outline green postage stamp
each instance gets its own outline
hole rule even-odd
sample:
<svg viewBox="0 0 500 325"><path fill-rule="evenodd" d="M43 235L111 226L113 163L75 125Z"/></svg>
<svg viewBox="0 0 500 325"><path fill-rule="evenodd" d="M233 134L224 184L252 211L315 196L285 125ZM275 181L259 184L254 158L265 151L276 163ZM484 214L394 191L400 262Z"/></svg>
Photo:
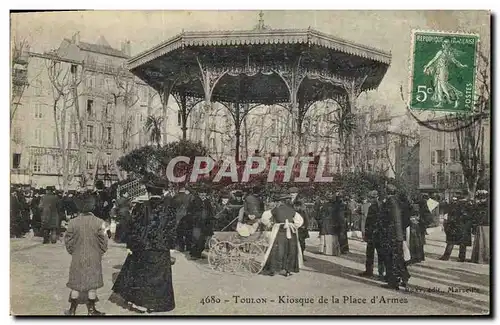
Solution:
<svg viewBox="0 0 500 325"><path fill-rule="evenodd" d="M410 108L414 110L433 110L455 112L464 112L471 111L474 104L475 94L476 60L479 37L473 34L426 31L413 30L412 39L410 93Z"/></svg>

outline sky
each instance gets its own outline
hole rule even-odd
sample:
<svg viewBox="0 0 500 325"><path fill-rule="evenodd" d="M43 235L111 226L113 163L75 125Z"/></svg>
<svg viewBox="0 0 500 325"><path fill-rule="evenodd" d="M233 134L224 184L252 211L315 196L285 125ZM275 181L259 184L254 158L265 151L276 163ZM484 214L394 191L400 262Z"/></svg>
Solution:
<svg viewBox="0 0 500 325"><path fill-rule="evenodd" d="M267 26L276 29L304 29L310 27L325 33L390 52L392 56L392 62L379 88L366 94L360 95L360 102L387 106L395 115L405 113L405 103L401 100L400 85L406 90L408 85L410 58L411 29L419 29L449 31L464 31L480 34L482 51L489 54L490 32L489 12L484 11L324 11L264 11L264 21ZM137 54L154 46L185 30L190 31L231 30L250 30L258 23L259 11L102 11L35 13L11 14L11 36L30 41L32 51L41 52L57 48L63 38L70 38L74 33L79 32L81 41L96 42L102 34L112 47L120 49L123 41L130 40L132 55Z"/></svg>

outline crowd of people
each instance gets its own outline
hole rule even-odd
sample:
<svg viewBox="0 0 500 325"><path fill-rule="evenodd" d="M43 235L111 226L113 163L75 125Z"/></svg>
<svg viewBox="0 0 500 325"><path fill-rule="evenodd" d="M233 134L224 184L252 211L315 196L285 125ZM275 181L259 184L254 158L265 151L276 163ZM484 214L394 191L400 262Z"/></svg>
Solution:
<svg viewBox="0 0 500 325"><path fill-rule="evenodd" d="M406 286L410 277L407 266L425 260L424 247L427 229L436 225L436 215L443 215L447 244L441 260L449 260L454 244L460 247L459 260L464 262L466 246L472 246L471 234L476 233L472 256L487 258L485 240L488 235L483 228L489 224L489 205L487 192L474 203L454 198L451 202L432 209L428 206L429 197L423 195L419 202L413 203L390 182L370 192L359 202L344 193L331 191L320 199L307 197L294 187L280 193L264 194L256 188L252 190L214 193L209 187L203 186L173 188L164 184L146 184L148 194L145 199L130 197L128 191L122 189L116 198L98 181L94 190L62 193L51 187L39 190L13 188L11 192L11 237L21 237L30 232L43 238L43 244L55 243L62 238L72 258L67 286L71 289L69 315L74 315L79 304L86 303L89 315L103 315L94 307L97 300L96 290L102 287L102 256L106 252L109 239L126 244L128 255L113 286L113 292L126 301L131 309L143 312L163 312L175 309L172 279L172 266L176 261L171 255L171 249L187 253L192 260L202 259L208 241L215 231L233 231L244 237L259 231L270 231L269 248L266 252L262 274L288 276L298 272L303 262L309 230L318 228L320 238L319 252L328 255L349 254L348 232L359 230L366 244L366 269L360 276L373 276L375 251L378 257L378 277L387 283L383 286L395 289Z"/></svg>

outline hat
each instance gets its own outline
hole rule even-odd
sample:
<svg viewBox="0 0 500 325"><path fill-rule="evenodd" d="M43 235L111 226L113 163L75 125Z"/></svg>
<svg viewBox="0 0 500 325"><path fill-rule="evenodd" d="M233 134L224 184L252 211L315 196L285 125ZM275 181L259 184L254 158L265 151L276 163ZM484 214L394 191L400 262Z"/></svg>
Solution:
<svg viewBox="0 0 500 325"><path fill-rule="evenodd" d="M105 188L104 184L102 180L97 180L95 183L95 185L96 189L101 190L103 190Z"/></svg>
<svg viewBox="0 0 500 325"><path fill-rule="evenodd" d="M377 198L378 196L378 191L374 190L373 190L368 193L368 197L373 198Z"/></svg>
<svg viewBox="0 0 500 325"><path fill-rule="evenodd" d="M88 213L94 211L97 204L97 200L95 196L91 194L84 194L79 198L75 201L77 208L78 212L83 213Z"/></svg>
<svg viewBox="0 0 500 325"><path fill-rule="evenodd" d="M159 196L163 195L163 188L162 186L158 186L157 184L153 182L148 182L150 183L145 184L147 191L150 195L159 195Z"/></svg>
<svg viewBox="0 0 500 325"><path fill-rule="evenodd" d="M254 215L258 217L262 214L261 208L262 204L260 200L256 197L253 195L248 195L245 199L244 205L245 207L246 212L251 215Z"/></svg>
<svg viewBox="0 0 500 325"><path fill-rule="evenodd" d="M299 191L300 190L296 187L291 187L290 189L289 187L288 193L292 194L294 193L298 193Z"/></svg>
<svg viewBox="0 0 500 325"><path fill-rule="evenodd" d="M241 190L237 190L233 192L233 195L236 197L241 197L243 196L243 192Z"/></svg>

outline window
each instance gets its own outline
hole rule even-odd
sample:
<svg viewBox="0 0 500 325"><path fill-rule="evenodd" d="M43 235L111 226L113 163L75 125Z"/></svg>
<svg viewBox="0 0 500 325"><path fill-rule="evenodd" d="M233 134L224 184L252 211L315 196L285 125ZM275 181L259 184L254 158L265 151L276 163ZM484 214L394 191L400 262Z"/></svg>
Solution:
<svg viewBox="0 0 500 325"><path fill-rule="evenodd" d="M13 141L17 143L21 141L22 134L21 134L22 132L20 127L15 127L13 133Z"/></svg>
<svg viewBox="0 0 500 325"><path fill-rule="evenodd" d="M77 72L77 65L75 64L71 64L71 72L72 74L76 74Z"/></svg>
<svg viewBox="0 0 500 325"><path fill-rule="evenodd" d="M35 103L35 119L39 119L43 118L42 107L43 106L39 103Z"/></svg>
<svg viewBox="0 0 500 325"><path fill-rule="evenodd" d="M437 172L437 183L438 187L444 187L445 185L445 173L441 171Z"/></svg>
<svg viewBox="0 0 500 325"><path fill-rule="evenodd" d="M40 157L36 156L35 158L34 156L33 163L33 172L40 172L41 170L41 161Z"/></svg>
<svg viewBox="0 0 500 325"><path fill-rule="evenodd" d="M68 132L68 138L67 136L68 142L68 149L71 149L73 145L74 142L77 142L72 140L74 140L74 136L75 136L72 132Z"/></svg>
<svg viewBox="0 0 500 325"><path fill-rule="evenodd" d="M211 148L215 153L217 150L216 146L216 142L215 138L211 138L210 140Z"/></svg>
<svg viewBox="0 0 500 325"><path fill-rule="evenodd" d="M180 126L182 125L182 114L180 110L179 109L177 116L177 125Z"/></svg>
<svg viewBox="0 0 500 325"><path fill-rule="evenodd" d="M106 153L106 166L109 168L107 169L111 169L112 163L111 153Z"/></svg>
<svg viewBox="0 0 500 325"><path fill-rule="evenodd" d="M111 144L112 142L112 127L107 127L106 130L106 139L107 143Z"/></svg>
<svg viewBox="0 0 500 325"><path fill-rule="evenodd" d="M462 183L462 174L458 172L450 172L450 186L453 187L457 187L461 185Z"/></svg>
<svg viewBox="0 0 500 325"><path fill-rule="evenodd" d="M86 165L87 169L93 169L94 167L93 155L92 152L87 152L86 157Z"/></svg>
<svg viewBox="0 0 500 325"><path fill-rule="evenodd" d="M450 149L450 157L449 155L450 162L457 162L461 159L460 158L458 149L454 148L456 149Z"/></svg>
<svg viewBox="0 0 500 325"><path fill-rule="evenodd" d="M113 69L113 61L110 59L105 59L104 66L105 64L105 70L108 71L112 71Z"/></svg>
<svg viewBox="0 0 500 325"><path fill-rule="evenodd" d="M12 159L12 168L17 169L20 167L21 158L21 154L17 153L14 153Z"/></svg>
<svg viewBox="0 0 500 325"><path fill-rule="evenodd" d="M439 164L441 164L445 162L445 154L444 150L436 150L436 156L438 165Z"/></svg>
<svg viewBox="0 0 500 325"><path fill-rule="evenodd" d="M57 133L54 129L53 134L53 141L52 145L55 147L59 146L58 145Z"/></svg>
<svg viewBox="0 0 500 325"><path fill-rule="evenodd" d="M42 82L40 80L36 80L34 84L34 88L33 91L35 96L41 96L42 94Z"/></svg>
<svg viewBox="0 0 500 325"><path fill-rule="evenodd" d="M106 88L107 89L111 89L111 82L109 78L104 78L104 85Z"/></svg>
<svg viewBox="0 0 500 325"><path fill-rule="evenodd" d="M368 150L367 153L367 158L368 160L372 160L374 158L373 156L373 152L372 150Z"/></svg>
<svg viewBox="0 0 500 325"><path fill-rule="evenodd" d="M35 143L40 146L42 145L43 141L43 134L42 129L38 128L36 129L35 130Z"/></svg>
<svg viewBox="0 0 500 325"><path fill-rule="evenodd" d="M94 127L91 125L87 125L87 142L92 143L94 138Z"/></svg>
<svg viewBox="0 0 500 325"><path fill-rule="evenodd" d="M97 61L95 57L91 55L88 55L86 59L87 60L87 64L90 66L94 66L96 65Z"/></svg>
<svg viewBox="0 0 500 325"><path fill-rule="evenodd" d="M141 89L140 94L141 103L148 104L149 90L147 86L141 86L140 89Z"/></svg>
<svg viewBox="0 0 500 325"><path fill-rule="evenodd" d="M93 100L89 99L88 98L86 107L87 115L88 117L92 117L93 115L93 104L94 104Z"/></svg>

